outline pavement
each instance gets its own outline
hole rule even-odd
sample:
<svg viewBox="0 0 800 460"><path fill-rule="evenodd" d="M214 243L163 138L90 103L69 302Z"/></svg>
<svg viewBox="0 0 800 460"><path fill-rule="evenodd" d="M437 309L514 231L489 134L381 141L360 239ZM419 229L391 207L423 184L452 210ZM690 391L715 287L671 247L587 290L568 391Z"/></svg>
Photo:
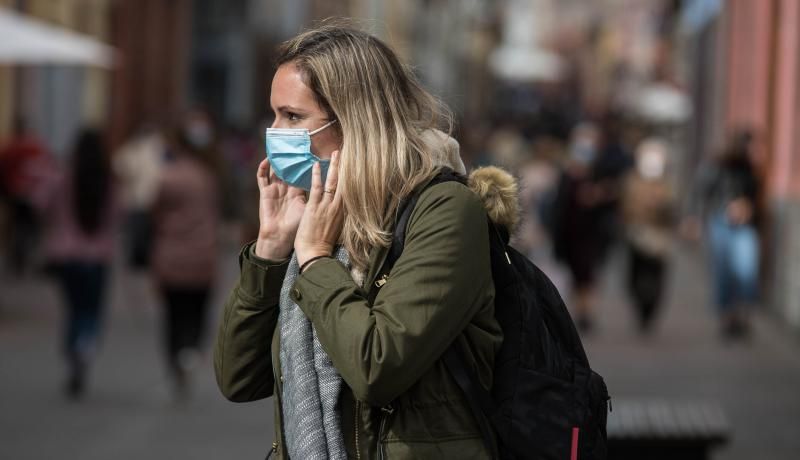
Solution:
<svg viewBox="0 0 800 460"><path fill-rule="evenodd" d="M753 317L753 333L749 341L733 343L721 340L718 324L709 300L709 279L698 247L679 247L674 254L667 293L656 332L652 337L642 337L637 330L621 276L625 269L623 256L611 261L602 284L602 297L596 312L598 329L583 341L593 368L605 377L612 397L621 400L663 401L669 403L715 403L721 406L732 430L731 443L714 451L713 458L717 460L797 459L800 448L800 339L769 312L759 311Z"/></svg>
<svg viewBox="0 0 800 460"><path fill-rule="evenodd" d="M104 340L93 371L89 392L83 402L67 402L62 393L64 368L59 352L60 297L54 285L40 275L19 279L0 273L0 402L0 458L12 460L43 459L255 459L264 457L273 439L272 400L243 404L228 403L217 391L208 355L194 374L193 399L179 404L172 399L160 349L160 312L158 299L147 277L116 266L113 274ZM639 399L683 402L708 401L720 403L734 431L730 445L715 451L714 460L797 459L800 446L800 340L766 312L756 315L754 335L748 343L727 343L720 340L712 311L708 307L707 277L695 248L682 248L675 253L667 297L655 335L644 338L637 333L624 290L622 257L615 257L608 265L596 311L597 329L583 340L593 367L605 377L614 400ZM236 247L226 248L212 309L213 323L208 338L212 341L222 303L237 274ZM562 272L546 260L540 264L561 284L565 285Z"/></svg>

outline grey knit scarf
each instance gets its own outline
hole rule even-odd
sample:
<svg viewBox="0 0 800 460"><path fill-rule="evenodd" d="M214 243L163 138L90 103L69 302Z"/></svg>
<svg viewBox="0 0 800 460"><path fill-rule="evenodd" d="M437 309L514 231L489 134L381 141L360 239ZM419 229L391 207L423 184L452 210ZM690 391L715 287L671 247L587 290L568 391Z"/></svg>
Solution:
<svg viewBox="0 0 800 460"><path fill-rule="evenodd" d="M340 417L336 408L343 380L324 350L310 321L289 295L298 275L299 269L297 258L293 256L282 285L279 316L281 369L283 376L282 410L284 423L284 433L290 458L301 460L329 459L334 460L347 459L341 428ZM349 268L349 257L343 247L336 249L335 258Z"/></svg>

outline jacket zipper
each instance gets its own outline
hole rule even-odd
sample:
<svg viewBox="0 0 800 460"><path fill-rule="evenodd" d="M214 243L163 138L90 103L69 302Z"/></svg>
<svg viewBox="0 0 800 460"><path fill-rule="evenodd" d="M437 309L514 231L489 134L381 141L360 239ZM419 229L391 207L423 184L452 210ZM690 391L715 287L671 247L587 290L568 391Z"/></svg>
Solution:
<svg viewBox="0 0 800 460"><path fill-rule="evenodd" d="M360 406L360 401L356 400L355 405L355 415L354 419L355 429L355 446L356 460L360 460L359 431L358 426L359 428Z"/></svg>
<svg viewBox="0 0 800 460"><path fill-rule="evenodd" d="M381 419L377 440L378 454L380 460L386 459L384 449L385 444L382 440L384 433L386 424L388 419L392 414L394 412L394 408L390 404L380 409L383 413Z"/></svg>
<svg viewBox="0 0 800 460"><path fill-rule="evenodd" d="M384 249L383 253L379 259L376 264L377 268L376 272L366 279L364 286L368 286L372 283L376 283L379 276L387 258L388 258L389 251ZM370 275L369 273L366 275Z"/></svg>
<svg viewBox="0 0 800 460"><path fill-rule="evenodd" d="M273 453L277 453L279 446L279 441L283 441L282 437L285 432L282 407L282 402L283 376L275 366L275 361L272 364L273 375L279 380L276 383L277 391L275 395L275 399L278 405L280 429L278 433L278 439L273 443L272 448L267 458L271 457Z"/></svg>
<svg viewBox="0 0 800 460"><path fill-rule="evenodd" d="M272 456L273 454L277 453L278 447L278 442L276 441L272 443L272 448L268 453L268 454L265 459L265 460L269 460Z"/></svg>
<svg viewBox="0 0 800 460"><path fill-rule="evenodd" d="M379 279L375 281L374 285L379 288L383 287L387 282L388 281L389 273L385 274Z"/></svg>

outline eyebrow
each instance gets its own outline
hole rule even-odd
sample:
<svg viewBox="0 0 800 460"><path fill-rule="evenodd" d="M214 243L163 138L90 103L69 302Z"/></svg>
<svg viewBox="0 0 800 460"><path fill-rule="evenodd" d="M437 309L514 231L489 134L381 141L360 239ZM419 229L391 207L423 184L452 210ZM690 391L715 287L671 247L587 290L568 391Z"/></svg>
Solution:
<svg viewBox="0 0 800 460"><path fill-rule="evenodd" d="M277 111L284 111L297 112L301 112L305 113L306 111L302 109L298 108L288 105L284 105L277 108Z"/></svg>

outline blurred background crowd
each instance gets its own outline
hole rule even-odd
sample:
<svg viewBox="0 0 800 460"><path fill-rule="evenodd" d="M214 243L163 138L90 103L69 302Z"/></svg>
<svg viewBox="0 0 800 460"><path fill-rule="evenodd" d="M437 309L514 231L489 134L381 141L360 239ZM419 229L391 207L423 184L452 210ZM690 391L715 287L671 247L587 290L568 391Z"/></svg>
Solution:
<svg viewBox="0 0 800 460"><path fill-rule="evenodd" d="M467 166L502 165L520 179L525 220L513 243L549 274L565 298L597 370L606 376L613 396L720 400L733 426L733 440L721 458L788 458L800 448L795 436L800 424L800 343L800 136L800 1L785 0L0 0L0 347L3 351L2 390L11 407L0 418L0 428L19 441L0 444L3 458L49 458L49 452L69 452L66 458L137 458L145 452L158 458L239 458L264 452L271 438L271 412L261 405L238 409L223 402L213 387L207 348L223 298L236 276L238 248L255 237L257 226L256 166L264 156L263 133L272 120L267 97L277 45L319 19L346 16L390 43L431 92L441 97L456 114L454 133Z"/></svg>

